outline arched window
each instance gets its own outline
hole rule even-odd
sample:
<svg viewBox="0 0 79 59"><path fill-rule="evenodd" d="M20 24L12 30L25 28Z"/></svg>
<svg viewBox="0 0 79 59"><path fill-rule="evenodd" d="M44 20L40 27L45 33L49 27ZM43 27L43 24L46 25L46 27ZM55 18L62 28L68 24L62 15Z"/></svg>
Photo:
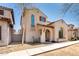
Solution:
<svg viewBox="0 0 79 59"><path fill-rule="evenodd" d="M59 31L59 38L63 38L63 28L60 28Z"/></svg>
<svg viewBox="0 0 79 59"><path fill-rule="evenodd" d="M34 27L35 25L35 18L33 14L31 16L31 27Z"/></svg>

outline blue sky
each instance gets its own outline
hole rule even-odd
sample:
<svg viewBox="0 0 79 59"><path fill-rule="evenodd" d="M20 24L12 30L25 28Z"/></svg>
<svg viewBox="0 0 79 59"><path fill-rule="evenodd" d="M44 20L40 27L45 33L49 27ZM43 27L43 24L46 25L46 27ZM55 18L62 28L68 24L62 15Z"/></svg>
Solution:
<svg viewBox="0 0 79 59"><path fill-rule="evenodd" d="M63 10L68 6L64 6L64 4L50 4L52 3L48 4L44 3L46 4L43 3L43 4L38 3L40 4L25 4L26 7L30 6L28 7L34 7L38 8L44 13L48 16L50 22L51 21L52 22L57 20L61 18L58 18L63 15ZM65 13L64 17L61 17L62 20L63 18L65 22L69 24L74 24L77 28L79 25L79 10L78 12L79 8L79 4L73 4L69 10L68 9L67 13ZM14 27L16 30L17 31L20 27L20 22L22 9L21 8L22 6L18 4L14 3L7 3L5 4L0 4L0 6L5 6L6 7L13 8L14 9L14 13L15 23Z"/></svg>
<svg viewBox="0 0 79 59"><path fill-rule="evenodd" d="M43 11L48 17L50 21L55 21L59 19L61 19L65 20L65 22L69 24L74 24L77 28L79 25L79 14L77 16L77 13L79 13L79 8L79 4L73 4L69 10L68 9L67 13L64 14L66 15L62 16L64 17L58 18L63 15L63 9L67 8L66 7L65 5L65 8L63 4L37 4L36 4L38 8L39 6L39 9ZM77 10L78 12L75 11Z"/></svg>

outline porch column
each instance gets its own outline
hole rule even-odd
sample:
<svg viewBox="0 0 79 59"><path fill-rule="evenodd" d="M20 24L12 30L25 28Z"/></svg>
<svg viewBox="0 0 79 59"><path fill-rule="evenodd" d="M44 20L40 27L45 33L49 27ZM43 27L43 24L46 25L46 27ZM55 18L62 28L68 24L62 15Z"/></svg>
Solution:
<svg viewBox="0 0 79 59"><path fill-rule="evenodd" d="M45 43L45 29L42 29L41 39L41 43Z"/></svg>

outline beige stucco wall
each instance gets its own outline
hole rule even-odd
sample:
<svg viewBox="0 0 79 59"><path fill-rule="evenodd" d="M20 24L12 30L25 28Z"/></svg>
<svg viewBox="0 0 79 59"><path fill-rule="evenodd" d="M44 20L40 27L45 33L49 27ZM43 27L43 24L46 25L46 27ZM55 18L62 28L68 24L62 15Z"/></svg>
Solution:
<svg viewBox="0 0 79 59"><path fill-rule="evenodd" d="M60 20L52 24L54 27L54 39L56 42L59 38L59 30L62 26L63 30L63 35L65 40L68 40L68 27L66 23L62 22L62 20Z"/></svg>
<svg viewBox="0 0 79 59"><path fill-rule="evenodd" d="M3 21L0 21L1 31L1 38L0 43L2 40L3 44L2 42L3 45L8 45L10 43L11 39L9 26L8 26L7 22Z"/></svg>
<svg viewBox="0 0 79 59"><path fill-rule="evenodd" d="M73 31L69 31L68 34L68 38L70 41L72 37L73 38L74 37L73 33L75 32Z"/></svg>
<svg viewBox="0 0 79 59"><path fill-rule="evenodd" d="M11 19L11 22L14 22L12 21L12 15L10 10L6 10L4 9L4 15L0 15L2 17L10 18ZM0 8L2 11L3 9ZM13 24L13 23L12 23Z"/></svg>

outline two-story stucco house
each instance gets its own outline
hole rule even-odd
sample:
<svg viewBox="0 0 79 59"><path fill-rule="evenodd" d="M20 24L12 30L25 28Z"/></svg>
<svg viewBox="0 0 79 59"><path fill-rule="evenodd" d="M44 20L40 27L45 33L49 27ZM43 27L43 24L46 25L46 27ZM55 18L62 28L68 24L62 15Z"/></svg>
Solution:
<svg viewBox="0 0 79 59"><path fill-rule="evenodd" d="M14 18L14 16L13 9L5 7L0 6L0 46L7 45L11 42L11 35L14 23L15 23Z"/></svg>
<svg viewBox="0 0 79 59"><path fill-rule="evenodd" d="M21 24L22 32L24 41L27 42L33 42L38 41L42 43L48 42L59 41L64 41L68 40L68 34L67 36L68 33L67 29L68 27L68 26L63 20L59 20L54 22L48 22L47 18L48 19L47 17L43 12L36 8L28 9L24 8L24 11L22 15ZM60 32L63 31L63 33ZM62 37L61 35L62 33Z"/></svg>
<svg viewBox="0 0 79 59"><path fill-rule="evenodd" d="M73 26L74 25L69 25L66 23L65 22L65 21L61 19L53 22L50 22L47 20L48 18L43 12L36 8L30 8L32 9L24 8L21 19L21 23L22 35L22 40L26 42L39 42L43 43L50 42L55 42L68 41L70 39L72 39L70 38L74 35L70 34L74 31L76 30L72 28Z"/></svg>

